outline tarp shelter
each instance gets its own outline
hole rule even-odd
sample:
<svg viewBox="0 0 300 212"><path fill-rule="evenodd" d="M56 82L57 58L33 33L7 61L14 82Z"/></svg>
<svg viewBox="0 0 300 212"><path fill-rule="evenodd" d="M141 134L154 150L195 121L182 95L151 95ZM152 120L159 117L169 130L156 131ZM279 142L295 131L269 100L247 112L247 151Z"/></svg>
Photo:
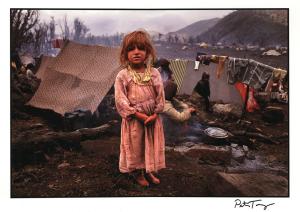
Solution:
<svg viewBox="0 0 300 212"><path fill-rule="evenodd" d="M227 77L225 73L221 74L220 78L217 78L217 74L216 72L217 68L217 64L213 63L209 65L200 64L198 69L194 69L195 67L195 61L188 60L190 61L186 61L186 68L184 76L182 80L180 88L178 90L178 94L186 94L191 95L197 83L201 78L203 73L206 72L210 74L210 88L211 92L210 101L221 101L225 103L235 103L240 105L244 104L243 103L242 99L239 93L233 85L228 84ZM172 69L176 74L177 70Z"/></svg>
<svg viewBox="0 0 300 212"><path fill-rule="evenodd" d="M41 72L42 80L39 88L33 97L27 104L38 108L49 109L61 114L74 111L78 109L86 109L94 112L97 108L104 97L112 86L116 76L120 69L118 61L118 49L106 47L83 45L69 41L65 45L57 57Z"/></svg>
<svg viewBox="0 0 300 212"><path fill-rule="evenodd" d="M50 66L55 59L55 57L49 56L42 56L40 67L39 67L37 72L36 75L39 78L43 81L44 79L44 75L46 70L48 66Z"/></svg>

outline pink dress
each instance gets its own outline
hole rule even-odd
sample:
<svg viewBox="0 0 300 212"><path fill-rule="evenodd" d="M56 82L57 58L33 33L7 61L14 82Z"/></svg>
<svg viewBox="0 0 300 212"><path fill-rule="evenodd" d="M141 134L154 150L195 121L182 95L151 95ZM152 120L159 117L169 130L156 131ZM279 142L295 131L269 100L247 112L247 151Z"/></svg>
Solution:
<svg viewBox="0 0 300 212"><path fill-rule="evenodd" d="M157 69L152 68L151 73L151 79L148 85L140 85L135 83L126 68L118 73L115 83L115 99L116 107L122 119L119 168L121 173L131 172L136 169L146 169L146 172L155 172L165 167L165 144L163 126L159 113L158 117L153 124L146 126L140 121L138 119L129 117L137 111L149 115L163 112L164 104L164 91L161 76Z"/></svg>

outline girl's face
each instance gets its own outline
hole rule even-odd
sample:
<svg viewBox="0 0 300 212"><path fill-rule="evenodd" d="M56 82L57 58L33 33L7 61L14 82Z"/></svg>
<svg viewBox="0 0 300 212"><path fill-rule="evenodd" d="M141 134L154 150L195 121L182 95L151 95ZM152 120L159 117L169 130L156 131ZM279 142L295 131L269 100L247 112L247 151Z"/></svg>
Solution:
<svg viewBox="0 0 300 212"><path fill-rule="evenodd" d="M132 46L130 46L127 48L128 52L128 59L130 63L135 64L143 64L146 58L146 51L144 47Z"/></svg>

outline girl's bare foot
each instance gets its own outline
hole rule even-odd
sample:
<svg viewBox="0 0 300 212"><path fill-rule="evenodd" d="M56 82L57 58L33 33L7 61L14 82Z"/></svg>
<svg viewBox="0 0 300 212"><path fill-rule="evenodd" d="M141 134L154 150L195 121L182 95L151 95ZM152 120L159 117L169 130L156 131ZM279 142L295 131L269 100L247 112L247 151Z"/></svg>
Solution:
<svg viewBox="0 0 300 212"><path fill-rule="evenodd" d="M159 184L160 182L160 180L156 177L150 172L151 173L148 173L149 180L154 184Z"/></svg>
<svg viewBox="0 0 300 212"><path fill-rule="evenodd" d="M141 174L137 176L136 179L137 183L142 186L144 187L148 187L149 185L149 183L145 178L143 174Z"/></svg>

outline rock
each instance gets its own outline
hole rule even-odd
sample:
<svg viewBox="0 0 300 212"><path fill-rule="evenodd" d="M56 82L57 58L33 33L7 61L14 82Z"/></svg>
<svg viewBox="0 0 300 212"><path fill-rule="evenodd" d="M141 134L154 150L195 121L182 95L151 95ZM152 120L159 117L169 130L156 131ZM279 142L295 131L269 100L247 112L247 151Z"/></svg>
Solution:
<svg viewBox="0 0 300 212"><path fill-rule="evenodd" d="M247 158L247 159L251 160L255 160L256 158L255 154L252 152L247 152L246 156Z"/></svg>
<svg viewBox="0 0 300 212"><path fill-rule="evenodd" d="M244 145L243 144L243 148L244 152L248 152L249 150L248 146Z"/></svg>
<svg viewBox="0 0 300 212"><path fill-rule="evenodd" d="M242 114L242 107L238 105L230 104L214 104L212 108L214 113L225 115L232 115L238 117L240 117Z"/></svg>
<svg viewBox="0 0 300 212"><path fill-rule="evenodd" d="M174 147L166 146L165 147L165 151L173 151L174 149Z"/></svg>
<svg viewBox="0 0 300 212"><path fill-rule="evenodd" d="M231 146L233 148L237 148L238 144L232 143Z"/></svg>
<svg viewBox="0 0 300 212"><path fill-rule="evenodd" d="M175 152L178 152L182 154L186 153L190 148L185 146L176 146L174 149Z"/></svg>
<svg viewBox="0 0 300 212"><path fill-rule="evenodd" d="M191 147L195 145L195 143L191 142L186 142L181 145L188 147Z"/></svg>
<svg viewBox="0 0 300 212"><path fill-rule="evenodd" d="M282 176L278 176L270 174L260 173L231 174L220 172L218 172L216 177L209 186L209 189L213 196L254 196L258 196L265 197L263 196L274 197L288 197L288 180Z"/></svg>
<svg viewBox="0 0 300 212"><path fill-rule="evenodd" d="M204 144L195 144L194 146L190 147L182 146L178 146L174 148L174 151L179 152L184 155L191 158L196 158L201 161L206 162L210 164L230 164L231 156L231 149L227 146L223 147L210 145Z"/></svg>
<svg viewBox="0 0 300 212"><path fill-rule="evenodd" d="M272 163L278 159L273 155L271 155L267 157L267 159L268 163Z"/></svg>
<svg viewBox="0 0 300 212"><path fill-rule="evenodd" d="M272 123L279 123L284 121L284 113L282 108L278 107L268 106L270 107L265 108L265 109L262 114L262 118L265 122Z"/></svg>
<svg viewBox="0 0 300 212"><path fill-rule="evenodd" d="M243 163L243 162L245 158L245 153L241 150L243 149L237 148L239 149L233 148L232 149L232 155L233 159L239 162L239 163Z"/></svg>
<svg viewBox="0 0 300 212"><path fill-rule="evenodd" d="M44 125L41 123L37 123L32 125L31 125L29 129L38 129L43 127Z"/></svg>

